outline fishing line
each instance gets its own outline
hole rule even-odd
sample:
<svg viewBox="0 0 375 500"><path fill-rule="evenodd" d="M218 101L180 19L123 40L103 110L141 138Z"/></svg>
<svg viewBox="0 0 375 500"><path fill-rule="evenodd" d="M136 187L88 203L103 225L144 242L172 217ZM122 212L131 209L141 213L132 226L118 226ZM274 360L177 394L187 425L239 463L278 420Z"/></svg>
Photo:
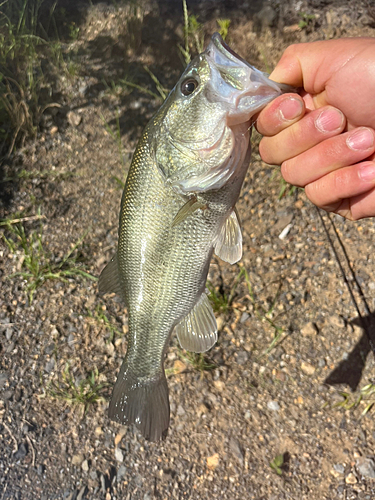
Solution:
<svg viewBox="0 0 375 500"><path fill-rule="evenodd" d="M315 207L331 247L343 278L349 292L352 302L354 305L356 310L362 327L367 337L369 344L375 357L375 341L372 339L371 330L371 319L372 314L357 278L352 267L344 245L338 233L334 222L329 213L325 213L330 222L337 240L342 250L353 281L357 288L358 293L364 306L367 315L367 319L362 315L350 284L340 259L320 210L316 207Z"/></svg>

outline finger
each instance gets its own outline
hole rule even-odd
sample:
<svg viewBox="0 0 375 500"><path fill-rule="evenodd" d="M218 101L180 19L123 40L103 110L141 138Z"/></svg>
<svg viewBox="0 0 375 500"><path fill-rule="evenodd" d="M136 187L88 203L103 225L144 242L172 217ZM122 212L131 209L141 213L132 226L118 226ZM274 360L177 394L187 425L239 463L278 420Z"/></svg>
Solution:
<svg viewBox="0 0 375 500"><path fill-rule="evenodd" d="M305 186L305 192L310 201L319 207L327 211L337 213L349 219L356 220L359 218L375 215L375 195L373 194L375 187L375 162L366 161L355 165L350 166L334 171L315 181ZM364 202L367 198L368 206Z"/></svg>
<svg viewBox="0 0 375 500"><path fill-rule="evenodd" d="M329 138L316 146L292 159L283 162L281 169L282 174L285 180L291 184L303 187L315 181L333 171L362 161L369 158L374 152L375 148L375 132L371 129L365 127L361 127L351 131Z"/></svg>
<svg viewBox="0 0 375 500"><path fill-rule="evenodd" d="M271 75L270 78L276 81L299 87L303 86L306 91L313 94L319 94L325 90L327 82L334 73L339 71L348 63L348 59L353 58L359 54L367 53L371 55L370 61L372 61L372 56L375 45L375 40L371 38L352 39L343 39L323 41L318 41L310 43L293 44L286 49Z"/></svg>
<svg viewBox="0 0 375 500"><path fill-rule="evenodd" d="M278 133L298 120L304 115L305 110L304 101L299 95L293 94L285 94L285 95L278 97L262 110L256 121L256 128L261 135L272 136Z"/></svg>
<svg viewBox="0 0 375 500"><path fill-rule="evenodd" d="M259 151L262 158L265 162L273 164L280 164L286 160L297 156L328 138L337 135L344 129L346 121L342 112L335 108L329 106L324 108L307 113L303 118L273 137L263 137L259 145Z"/></svg>

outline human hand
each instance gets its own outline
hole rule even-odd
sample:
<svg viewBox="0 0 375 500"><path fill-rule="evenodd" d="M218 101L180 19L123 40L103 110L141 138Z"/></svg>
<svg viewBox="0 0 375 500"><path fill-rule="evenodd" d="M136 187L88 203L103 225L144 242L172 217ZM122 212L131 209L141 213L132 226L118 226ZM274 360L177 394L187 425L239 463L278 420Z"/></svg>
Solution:
<svg viewBox="0 0 375 500"><path fill-rule="evenodd" d="M306 195L317 206L354 220L375 215L375 38L352 38L293 45L286 50L271 76L273 80L304 88L301 96L286 94L274 100L259 114L256 127L264 136L259 145L260 153L264 161L274 164L281 164L281 172L287 182L305 188Z"/></svg>

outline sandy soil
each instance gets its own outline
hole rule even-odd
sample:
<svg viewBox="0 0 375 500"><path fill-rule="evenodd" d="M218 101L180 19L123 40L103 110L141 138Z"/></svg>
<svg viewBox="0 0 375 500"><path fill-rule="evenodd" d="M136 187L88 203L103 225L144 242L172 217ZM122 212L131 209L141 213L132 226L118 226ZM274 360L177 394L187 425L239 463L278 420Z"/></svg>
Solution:
<svg viewBox="0 0 375 500"><path fill-rule="evenodd" d="M282 185L278 168L263 164L257 152L258 136L253 136L254 153L238 208L243 223L244 259L233 267L213 258L209 280L217 295L232 295L228 308L218 312L219 342L203 359L187 359L172 338L166 361L169 376L171 423L167 438L161 443L147 443L134 427L121 427L107 419L108 398L126 349L127 317L123 304L117 298L99 298L96 282L82 276L68 276L65 281L48 279L36 289L31 303L27 280L11 273L26 270L24 252L19 245L12 252L2 239L0 245L0 499L124 499L128 500L175 499L332 500L375 499L375 472L373 411L360 415L373 400L370 395L353 407L366 386L374 381L375 361L317 212L300 189L278 199ZM84 236L83 242L73 252L78 268L96 277L115 251L121 187L142 129L160 104L159 98L121 84L125 78L158 93L144 66L148 66L166 89L172 87L183 68L177 45L182 40L182 10L179 2L155 1L132 7L104 3L79 9L79 38L68 46L79 69L73 78L60 77L51 89L62 107L47 111L38 138L3 163L4 175L14 180L0 184L3 218L32 217L40 213L43 218L24 221L26 236L38 235L50 264L58 267L68 252ZM261 2L190 2L191 10L204 25L206 39L217 29L216 18L231 18L228 42L242 56L261 69L270 70L289 43L359 35L375 36L375 22L364 2L291 1L272 6ZM347 222L334 215L333 220L371 311L375 309L374 220ZM87 388L92 377L92 390L100 397L84 408L77 403L80 388ZM289 223L291 228L283 240L278 236ZM5 237L17 240L13 233L3 227ZM271 465L280 454L279 470ZM323 215L334 240L329 218ZM364 305L356 293L362 314Z"/></svg>

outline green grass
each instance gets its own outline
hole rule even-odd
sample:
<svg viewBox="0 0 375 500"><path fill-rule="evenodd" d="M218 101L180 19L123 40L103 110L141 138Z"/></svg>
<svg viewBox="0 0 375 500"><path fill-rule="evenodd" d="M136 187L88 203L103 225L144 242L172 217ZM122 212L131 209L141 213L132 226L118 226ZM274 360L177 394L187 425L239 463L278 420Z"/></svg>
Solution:
<svg viewBox="0 0 375 500"><path fill-rule="evenodd" d="M254 311L260 320L267 322L272 329L274 334L274 337L272 341L265 351L262 353L261 357L267 355L278 345L286 338L287 334L284 329L276 324L273 319L273 312L277 302L281 289L281 284L278 290L268 308L268 309L261 305L259 301L256 299L254 291L252 286L250 280L248 273L244 267L241 270L243 274L248 291L251 302L253 305Z"/></svg>
<svg viewBox="0 0 375 500"><path fill-rule="evenodd" d="M352 394L345 392L341 392L338 394L342 397L342 401L337 402L332 405L327 403L323 406L330 406L333 408L338 408L342 409L346 411L353 410L361 407L364 407L360 414L360 417L364 417L373 407L375 403L375 383L369 383L358 391Z"/></svg>
<svg viewBox="0 0 375 500"><path fill-rule="evenodd" d="M45 179L62 181L78 175L69 171L63 172L59 172L56 170L41 170L43 171L35 170L31 170L21 169L20 171L12 176L7 176L0 180L0 183L20 181L20 180L39 179L37 180Z"/></svg>
<svg viewBox="0 0 375 500"><path fill-rule="evenodd" d="M231 287L229 294L227 294L220 288L215 288L211 282L207 281L206 285L209 291L210 292L208 296L215 313L224 313L228 312L232 304L235 293L238 285L243 275L242 269L235 279Z"/></svg>
<svg viewBox="0 0 375 500"><path fill-rule="evenodd" d="M283 454L279 454L270 462L270 466L274 471L277 475L281 476L283 472L282 469L283 464L284 466L284 456Z"/></svg>
<svg viewBox="0 0 375 500"><path fill-rule="evenodd" d="M102 325L109 331L110 335L107 342L113 342L115 337L121 337L124 335L108 317L104 312L102 306L98 305L93 313L88 311L89 316L97 322Z"/></svg>
<svg viewBox="0 0 375 500"><path fill-rule="evenodd" d="M293 195L296 191L298 189L297 186L292 185L288 183L281 177L280 182L280 190L278 196L279 201L281 199L285 196L293 196Z"/></svg>
<svg viewBox="0 0 375 500"><path fill-rule="evenodd" d="M182 361L191 366L194 370L199 372L203 375L204 371L210 371L216 368L216 364L212 363L205 355L204 353L195 353L178 349L178 355Z"/></svg>
<svg viewBox="0 0 375 500"><path fill-rule="evenodd" d="M35 137L41 117L47 108L57 104L45 101L42 90L50 87L51 80L50 75L58 76L62 73L68 74L76 72L70 58L64 56L55 18L55 9L57 1L51 5L43 0L5 0L0 3L0 142L10 155L13 151L15 146L22 145L26 138ZM71 35L79 36L73 26ZM52 41L50 38L50 33L54 33Z"/></svg>
<svg viewBox="0 0 375 500"><path fill-rule="evenodd" d="M8 277L10 279L17 276L22 277L26 282L26 287L30 302L32 302L35 291L47 281L52 279L67 282L67 278L71 278L77 276L81 276L93 280L98 279L77 266L81 256L79 250L85 237L87 232L77 242L63 257L59 262L53 262L53 257L51 253L44 248L43 239L43 226L41 225L35 230L26 232L24 222L29 221L31 218L15 216L13 218L0 221L0 226L3 226L8 234L7 236L3 233L1 237L12 254L20 254L18 265L19 270ZM39 214L34 216L30 220L41 219L45 217Z"/></svg>
<svg viewBox="0 0 375 500"><path fill-rule="evenodd" d="M102 114L100 114L101 119L106 130L115 142L117 146L122 166L125 166L125 161L123 153L123 148L121 136L121 132L119 118L119 114L117 108L116 111L116 115L115 113L116 123L116 128L114 132Z"/></svg>
<svg viewBox="0 0 375 500"><path fill-rule="evenodd" d="M313 25L315 23L313 23L316 18L314 14L310 14L303 12L301 13L299 13L300 19L301 18L298 24L299 28L302 29Z"/></svg>
<svg viewBox="0 0 375 500"><path fill-rule="evenodd" d="M248 294L247 296L251 303L256 316L262 321L266 322L273 330L274 336L273 340L261 356L267 355L286 338L287 334L284 329L276 324L273 318L273 314L281 289L281 285L271 302L267 308L262 305L255 295L247 270L242 266L232 285L229 294L227 294L220 289L216 288L209 282L205 283L210 293L208 296L212 305L214 312L224 314L230 310L238 286L243 280L245 283L247 288Z"/></svg>
<svg viewBox="0 0 375 500"><path fill-rule="evenodd" d="M204 49L204 27L198 20L197 16L189 13L186 0L182 0L183 7L184 23L183 33L184 37L183 44L179 44L178 47L183 58L185 64L189 64L194 55L200 54ZM218 30L223 39L226 39L231 21L228 19L217 19L216 21L218 25Z"/></svg>
<svg viewBox="0 0 375 500"><path fill-rule="evenodd" d="M110 384L99 382L99 373L97 369L92 370L86 378L81 380L77 384L71 371L69 363L67 362L59 380L57 381L52 381L48 384L46 392L51 398L64 401L71 405L79 406L83 410L83 414L86 414L90 406L96 403L106 401L106 399L103 395L103 389L107 388Z"/></svg>

